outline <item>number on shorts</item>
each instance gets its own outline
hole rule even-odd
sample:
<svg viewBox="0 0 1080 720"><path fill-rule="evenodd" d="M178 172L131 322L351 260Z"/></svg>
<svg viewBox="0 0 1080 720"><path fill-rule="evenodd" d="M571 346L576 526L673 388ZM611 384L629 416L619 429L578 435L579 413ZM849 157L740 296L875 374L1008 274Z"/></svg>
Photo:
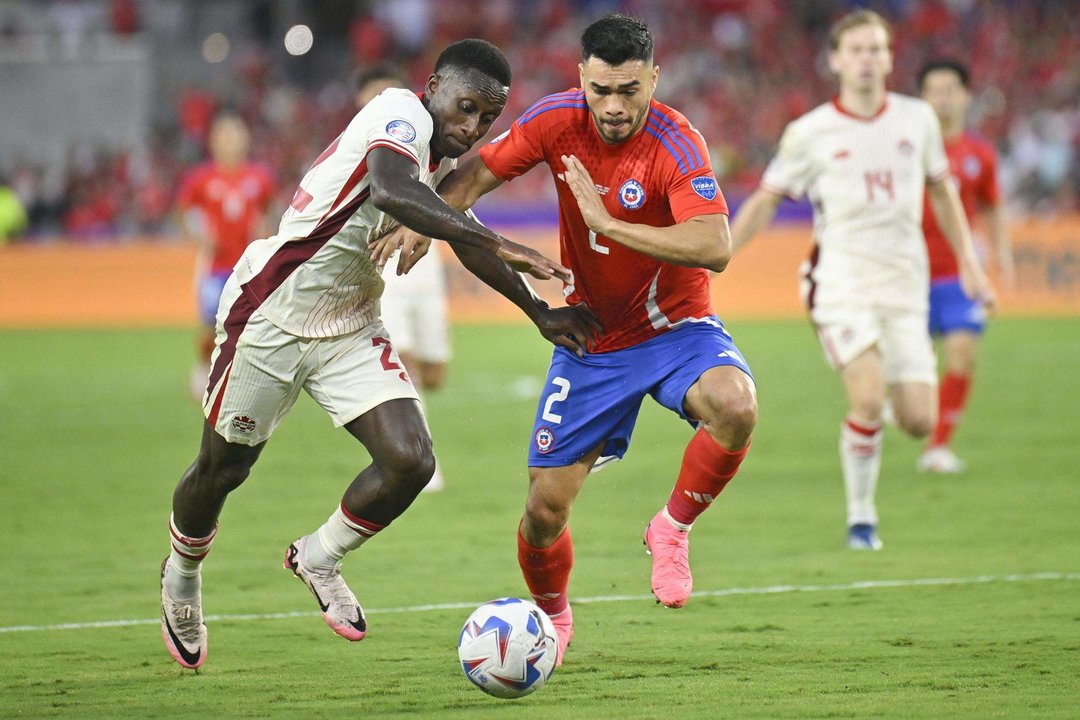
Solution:
<svg viewBox="0 0 1080 720"><path fill-rule="evenodd" d="M547 397L542 415L542 419L546 421L558 424L562 422L562 415L552 412L552 408L555 403L565 400L568 396L571 386L570 382L566 379L562 377L556 377L552 380L552 384L560 388L558 392L553 393Z"/></svg>
<svg viewBox="0 0 1080 720"><path fill-rule="evenodd" d="M399 376L403 381L407 381L407 375L402 369L401 365L391 359L392 347L389 339L382 337L374 337L372 340L373 347L383 346L382 353L380 359L382 366L385 371L392 372L400 371Z"/></svg>

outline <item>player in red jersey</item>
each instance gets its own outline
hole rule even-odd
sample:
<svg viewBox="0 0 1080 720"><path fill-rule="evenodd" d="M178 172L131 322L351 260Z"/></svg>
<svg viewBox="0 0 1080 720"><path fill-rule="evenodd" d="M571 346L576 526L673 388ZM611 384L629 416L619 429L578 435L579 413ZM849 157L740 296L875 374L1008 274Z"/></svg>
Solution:
<svg viewBox="0 0 1080 720"><path fill-rule="evenodd" d="M927 246L931 279L930 300L930 332L940 339L945 367L939 388L939 410L937 423L917 464L918 470L943 473L961 472L965 466L948 445L964 410L975 366L979 341L985 327L986 311L980 303L967 297L960 286L957 260L937 223L931 204L927 200L923 220L923 229ZM1014 262L997 181L997 157L989 142L965 130L965 118L970 101L968 69L952 59L927 62L918 75L921 95L934 109L940 121L952 177L956 179L962 204L970 222L977 211L981 211L1006 288L1014 285Z"/></svg>
<svg viewBox="0 0 1080 720"><path fill-rule="evenodd" d="M726 204L714 177L705 141L680 113L652 99L660 70L653 62L653 35L641 21L614 14L589 25L582 37L581 88L551 95L534 104L503 134L440 184L439 193L457 209L470 208L479 197L542 162L549 165L559 193L561 259L574 273L564 292L571 307L592 309L604 329L582 355L556 350L536 416L529 458L530 488L517 539L519 563L533 598L552 618L559 633L560 664L574 629L567 591L574 553L567 524L571 507L591 468L626 453L641 401L648 394L698 428L684 454L681 470L667 502L646 527L645 542L653 558L651 585L659 603L680 608L690 596L692 581L688 560L688 533L693 523L734 476L746 454L757 415L756 390L748 366L709 304L709 270L723 271L731 254Z"/></svg>
<svg viewBox="0 0 1080 720"><path fill-rule="evenodd" d="M185 234L199 243L195 282L198 300L200 328L197 344L198 360L191 377L191 393L200 400L204 392L215 341L215 318L223 288L234 266L249 243L267 234L267 212L274 190L274 179L269 169L248 159L250 135L244 120L236 113L224 112L214 120L209 136L210 160L190 171L181 184L177 202Z"/></svg>

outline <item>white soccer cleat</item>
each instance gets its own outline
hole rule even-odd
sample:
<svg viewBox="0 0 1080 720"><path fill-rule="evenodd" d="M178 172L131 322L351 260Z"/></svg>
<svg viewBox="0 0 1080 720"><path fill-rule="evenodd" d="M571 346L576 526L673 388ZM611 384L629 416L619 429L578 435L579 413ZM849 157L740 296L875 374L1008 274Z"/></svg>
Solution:
<svg viewBox="0 0 1080 720"><path fill-rule="evenodd" d="M207 630L203 619L201 605L201 595L180 601L173 599L169 594L164 581L168 558L166 558L161 567L161 632L166 647L177 663L188 669L197 669L205 662L207 651Z"/></svg>
<svg viewBox="0 0 1080 720"><path fill-rule="evenodd" d="M341 576L339 568L335 567L331 573L322 573L304 567L300 562L307 537L302 537L290 545L286 551L283 566L306 584L316 599L327 625L338 635L350 641L361 641L366 635L366 619L361 607Z"/></svg>
<svg viewBox="0 0 1080 720"><path fill-rule="evenodd" d="M963 472L967 465L953 453L949 447L943 445L930 448L924 451L917 462L917 471L922 472L927 472L943 474L955 474Z"/></svg>

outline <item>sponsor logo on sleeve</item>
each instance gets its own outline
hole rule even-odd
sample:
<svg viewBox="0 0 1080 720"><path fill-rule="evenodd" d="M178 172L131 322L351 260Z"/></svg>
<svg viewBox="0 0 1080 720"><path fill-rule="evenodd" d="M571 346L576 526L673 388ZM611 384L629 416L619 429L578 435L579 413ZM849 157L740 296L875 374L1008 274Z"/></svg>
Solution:
<svg viewBox="0 0 1080 720"><path fill-rule="evenodd" d="M392 137L404 143L409 143L416 139L416 133L415 128L408 122L400 119L391 121L386 127L385 132Z"/></svg>
<svg viewBox="0 0 1080 720"><path fill-rule="evenodd" d="M639 209L644 203L646 198L644 189L640 182L634 179L629 179L620 186L618 193L619 201L626 209L633 210Z"/></svg>
<svg viewBox="0 0 1080 720"><path fill-rule="evenodd" d="M717 181L711 176L701 176L692 180L691 185L696 194L708 201L714 200L718 192L718 188Z"/></svg>

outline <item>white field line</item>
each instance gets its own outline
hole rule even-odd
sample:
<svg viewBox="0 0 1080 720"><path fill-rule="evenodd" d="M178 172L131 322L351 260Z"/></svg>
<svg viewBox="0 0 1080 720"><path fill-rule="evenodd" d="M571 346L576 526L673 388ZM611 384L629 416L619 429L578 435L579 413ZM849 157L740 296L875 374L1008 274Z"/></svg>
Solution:
<svg viewBox="0 0 1080 720"><path fill-rule="evenodd" d="M740 595L762 595L807 592L829 592L870 589L923 587L930 586L955 586L1010 582L1080 581L1080 573L1045 572L1032 574L986 575L962 578L927 578L859 581L847 583L816 585L780 585L750 588L733 588L693 592L692 597L722 597ZM45 625L0 626L0 633L76 630L109 628L160 624L160 618L128 619ZM366 614L414 613L447 610L471 610L481 603L474 601L378 608L365 610ZM312 611L293 611L274 613L209 615L204 619L208 622L267 620L318 616L320 613ZM610 595L572 598L575 604L655 600L652 594Z"/></svg>

